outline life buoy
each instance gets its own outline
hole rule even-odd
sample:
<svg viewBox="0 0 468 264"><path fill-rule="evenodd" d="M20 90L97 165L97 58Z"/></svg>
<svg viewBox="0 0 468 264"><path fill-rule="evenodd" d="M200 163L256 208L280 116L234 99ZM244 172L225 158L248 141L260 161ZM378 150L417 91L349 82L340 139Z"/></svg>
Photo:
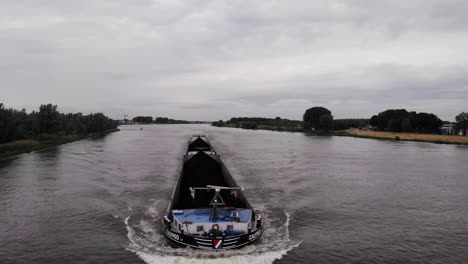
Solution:
<svg viewBox="0 0 468 264"><path fill-rule="evenodd" d="M212 227L212 229L217 231L218 229L219 231L219 225L217 224L213 224Z"/></svg>

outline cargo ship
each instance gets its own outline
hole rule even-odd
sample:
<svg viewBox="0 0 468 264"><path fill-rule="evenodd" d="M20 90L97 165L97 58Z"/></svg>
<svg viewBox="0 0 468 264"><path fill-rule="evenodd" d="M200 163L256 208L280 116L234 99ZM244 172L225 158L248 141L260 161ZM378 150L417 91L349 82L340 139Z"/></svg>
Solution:
<svg viewBox="0 0 468 264"><path fill-rule="evenodd" d="M238 186L217 153L204 135L193 135L189 142L187 150L183 158L182 168L166 212L162 220L162 232L167 242L173 247L188 247L209 250L225 250L239 248L256 242L261 238L263 231L263 223L261 215L256 213L248 202L243 193L243 187Z"/></svg>

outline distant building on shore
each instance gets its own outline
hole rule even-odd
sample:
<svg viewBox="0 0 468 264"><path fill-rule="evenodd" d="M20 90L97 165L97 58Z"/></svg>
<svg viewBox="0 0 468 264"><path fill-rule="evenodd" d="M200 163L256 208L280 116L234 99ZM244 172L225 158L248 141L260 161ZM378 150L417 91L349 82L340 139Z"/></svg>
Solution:
<svg viewBox="0 0 468 264"><path fill-rule="evenodd" d="M468 136L468 129L457 129L457 127L456 123L449 123L447 122L440 128L441 134L446 135L455 135L464 136Z"/></svg>
<svg viewBox="0 0 468 264"><path fill-rule="evenodd" d="M119 125L131 125L135 124L135 122L131 120L127 119L122 119L124 120L118 120Z"/></svg>
<svg viewBox="0 0 468 264"><path fill-rule="evenodd" d="M454 135L456 134L455 125L454 123L448 123L444 124L441 128L441 133L444 135Z"/></svg>

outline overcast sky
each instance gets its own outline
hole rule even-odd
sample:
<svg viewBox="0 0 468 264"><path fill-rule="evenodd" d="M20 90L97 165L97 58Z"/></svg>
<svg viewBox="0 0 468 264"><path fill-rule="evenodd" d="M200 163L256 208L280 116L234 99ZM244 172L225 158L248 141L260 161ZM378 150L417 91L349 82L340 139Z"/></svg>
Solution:
<svg viewBox="0 0 468 264"><path fill-rule="evenodd" d="M172 0L84 0L76 1L54 0L0 0L0 102L15 108L37 109L41 103L55 103L64 112L102 112L115 118L123 118L123 114L161 116L193 120L227 119L234 116L257 116L301 119L305 109L318 105L328 107L336 118L365 118L389 108L397 108L434 113L445 120L453 120L457 113L468 110L468 0L402 0L304 1Z"/></svg>

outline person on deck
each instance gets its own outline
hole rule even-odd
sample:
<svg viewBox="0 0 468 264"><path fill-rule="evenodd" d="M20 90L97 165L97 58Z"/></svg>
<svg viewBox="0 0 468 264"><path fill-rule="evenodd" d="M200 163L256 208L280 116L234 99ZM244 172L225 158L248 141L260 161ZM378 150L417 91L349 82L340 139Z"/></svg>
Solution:
<svg viewBox="0 0 468 264"><path fill-rule="evenodd" d="M222 236L223 234L223 233L220 229L218 224L215 224L211 227L213 228L211 230L210 228L209 235L213 237Z"/></svg>

